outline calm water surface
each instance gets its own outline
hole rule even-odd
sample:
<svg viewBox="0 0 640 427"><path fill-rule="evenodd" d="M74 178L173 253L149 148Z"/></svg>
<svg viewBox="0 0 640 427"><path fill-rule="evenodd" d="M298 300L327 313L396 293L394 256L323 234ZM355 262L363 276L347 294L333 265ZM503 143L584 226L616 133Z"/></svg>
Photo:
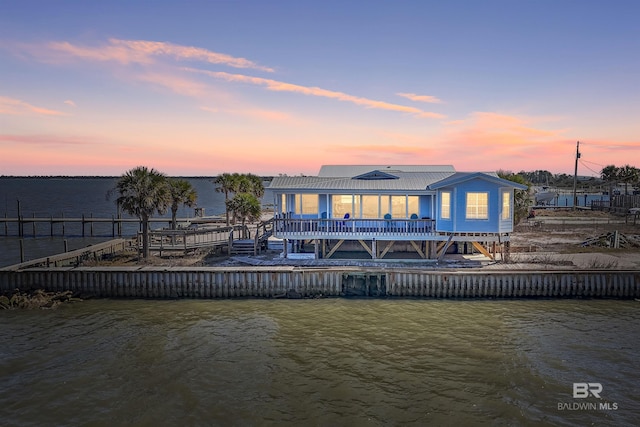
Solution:
<svg viewBox="0 0 640 427"><path fill-rule="evenodd" d="M0 424L12 426L75 425L107 426L120 425L161 426L298 425L345 426L430 425L567 425L636 425L640 419L639 375L640 349L640 302L630 301L464 301L329 299L321 300L245 300L193 301L90 300L51 311L0 311ZM573 399L573 382L601 382L601 398ZM615 404L618 410L566 408L577 403Z"/></svg>

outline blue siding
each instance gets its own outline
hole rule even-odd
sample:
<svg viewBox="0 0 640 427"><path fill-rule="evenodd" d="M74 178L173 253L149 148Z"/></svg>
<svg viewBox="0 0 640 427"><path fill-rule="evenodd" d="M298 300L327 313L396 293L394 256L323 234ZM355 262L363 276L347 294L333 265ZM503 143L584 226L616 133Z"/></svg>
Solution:
<svg viewBox="0 0 640 427"><path fill-rule="evenodd" d="M502 198L503 191L513 191L504 188L494 183L481 179L472 179L474 180L465 181L450 187L445 187L438 190L438 200L442 191L450 191L452 200L451 213L451 220L445 220L441 218L440 205L438 201L438 214L436 226L436 231L453 232L482 232L493 233L511 231L511 221L501 221ZM466 219L466 198L468 192L484 192L488 193L488 219Z"/></svg>
<svg viewBox="0 0 640 427"><path fill-rule="evenodd" d="M425 196L420 196L419 199L419 217L423 218L427 217L432 218L432 197L431 195L427 195Z"/></svg>

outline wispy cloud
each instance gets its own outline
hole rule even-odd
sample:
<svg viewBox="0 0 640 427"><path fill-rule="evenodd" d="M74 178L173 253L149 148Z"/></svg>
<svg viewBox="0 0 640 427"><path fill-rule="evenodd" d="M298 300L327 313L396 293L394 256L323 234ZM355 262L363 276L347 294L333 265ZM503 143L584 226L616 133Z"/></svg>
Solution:
<svg viewBox="0 0 640 427"><path fill-rule="evenodd" d="M0 114L11 115L33 115L56 116L62 116L67 114L62 112L32 105L26 102L12 98L0 96Z"/></svg>
<svg viewBox="0 0 640 427"><path fill-rule="evenodd" d="M83 46L64 41L60 42L51 42L46 45L48 51L44 51L38 46L30 46L28 50L33 54L42 54L50 60L55 59L49 54L54 53L64 58L78 58L86 60L102 62L109 61L114 61L124 64L134 63L145 64L152 64L155 57L169 57L181 61L197 61L245 69L254 69L269 72L274 72L272 68L260 65L247 59L192 46L184 46L163 42L136 40L109 39L107 43L99 46Z"/></svg>
<svg viewBox="0 0 640 427"><path fill-rule="evenodd" d="M626 151L631 149L635 150L640 149L640 141L633 142L629 141L615 141L593 140L589 140L585 141L580 141L580 146L582 150L594 148L594 149L599 151L606 150Z"/></svg>
<svg viewBox="0 0 640 427"><path fill-rule="evenodd" d="M437 113L423 111L417 108L359 97L341 92L324 89L317 87L312 87L293 84L275 80L238 74L232 74L224 72L217 72L187 68L184 69L188 71L205 74L214 78L237 83L246 83L254 85L264 86L269 90L273 91L290 92L313 96L323 97L348 102L368 108L395 111L413 114L419 117L440 119L445 117L444 115Z"/></svg>
<svg viewBox="0 0 640 427"><path fill-rule="evenodd" d="M412 93L397 93L397 95L417 102L434 103L442 103L442 100L434 96L424 95L419 95Z"/></svg>
<svg viewBox="0 0 640 427"><path fill-rule="evenodd" d="M466 120L456 121L455 125L449 131L448 136L454 139L465 140L467 144L478 144L492 146L529 146L548 141L552 141L565 138L565 130L551 130L540 128L540 119L515 116L491 112L474 112Z"/></svg>
<svg viewBox="0 0 640 427"><path fill-rule="evenodd" d="M202 99L213 92L213 88L196 81L177 76L174 65L170 60L179 61L191 61L268 72L274 72L273 68L260 65L253 61L193 46L183 46L165 42L138 40L125 40L113 38L100 45L82 45L64 41L51 42L44 45L22 45L21 54L30 54L41 60L54 63L72 60L81 60L91 62L112 62L125 66L136 64L143 67L129 69L132 73L124 75L127 79L147 82L157 86L167 88L181 95ZM328 98L361 106L367 108L407 113L419 118L444 119L445 115L410 106L367 98L313 86L306 86L270 79L220 71L212 71L186 67L179 70L202 73L219 80L236 83L244 83L266 87L269 91L282 92L289 92L312 96ZM400 95L416 101L436 103L442 102L435 97L404 93Z"/></svg>
<svg viewBox="0 0 640 427"><path fill-rule="evenodd" d="M167 89L177 94L184 96L201 99L213 96L211 87L195 80L164 71L150 71L140 73L132 77L137 81L147 83L160 88Z"/></svg>
<svg viewBox="0 0 640 427"><path fill-rule="evenodd" d="M554 119L539 117L529 117L489 112L474 112L464 119L451 122L433 144L448 147L445 155L456 159L456 164L467 170L487 170L508 169L519 170L542 169L553 169L564 162L567 134L567 129L549 129L544 126Z"/></svg>
<svg viewBox="0 0 640 427"><path fill-rule="evenodd" d="M405 145L391 145L363 144L352 145L350 144L330 145L328 147L329 151L337 152L334 150L339 150L340 153L348 152L357 154L368 153L375 153L378 155L386 156L405 157L410 156L412 157L417 155L421 156L425 152L424 147Z"/></svg>
<svg viewBox="0 0 640 427"><path fill-rule="evenodd" d="M64 103L65 104L75 108L76 106L75 102L71 100L65 100Z"/></svg>
<svg viewBox="0 0 640 427"><path fill-rule="evenodd" d="M56 145L92 145L93 143L86 138L69 136L42 135L22 135L0 134L0 143L8 143L45 146Z"/></svg>
<svg viewBox="0 0 640 427"><path fill-rule="evenodd" d="M216 114L226 114L249 117L272 122L281 122L288 121L292 119L290 114L281 111L258 109L223 109L207 107L201 107L201 110Z"/></svg>

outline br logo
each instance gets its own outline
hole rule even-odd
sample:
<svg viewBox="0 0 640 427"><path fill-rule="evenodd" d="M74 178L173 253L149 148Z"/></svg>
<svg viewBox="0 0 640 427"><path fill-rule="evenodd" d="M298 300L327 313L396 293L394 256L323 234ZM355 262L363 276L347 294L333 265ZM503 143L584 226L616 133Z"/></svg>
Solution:
<svg viewBox="0 0 640 427"><path fill-rule="evenodd" d="M573 383L573 398L587 398L590 396L600 399L600 394L603 389L602 383Z"/></svg>

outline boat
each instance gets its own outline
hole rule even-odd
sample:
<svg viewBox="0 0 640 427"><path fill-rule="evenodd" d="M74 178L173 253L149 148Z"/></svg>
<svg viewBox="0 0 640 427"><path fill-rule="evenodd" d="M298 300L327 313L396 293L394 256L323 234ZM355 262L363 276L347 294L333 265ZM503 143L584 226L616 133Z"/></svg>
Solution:
<svg viewBox="0 0 640 427"><path fill-rule="evenodd" d="M556 199L559 195L559 193L554 191L550 191L548 187L544 186L536 190L534 194L535 200L536 205L548 205Z"/></svg>

